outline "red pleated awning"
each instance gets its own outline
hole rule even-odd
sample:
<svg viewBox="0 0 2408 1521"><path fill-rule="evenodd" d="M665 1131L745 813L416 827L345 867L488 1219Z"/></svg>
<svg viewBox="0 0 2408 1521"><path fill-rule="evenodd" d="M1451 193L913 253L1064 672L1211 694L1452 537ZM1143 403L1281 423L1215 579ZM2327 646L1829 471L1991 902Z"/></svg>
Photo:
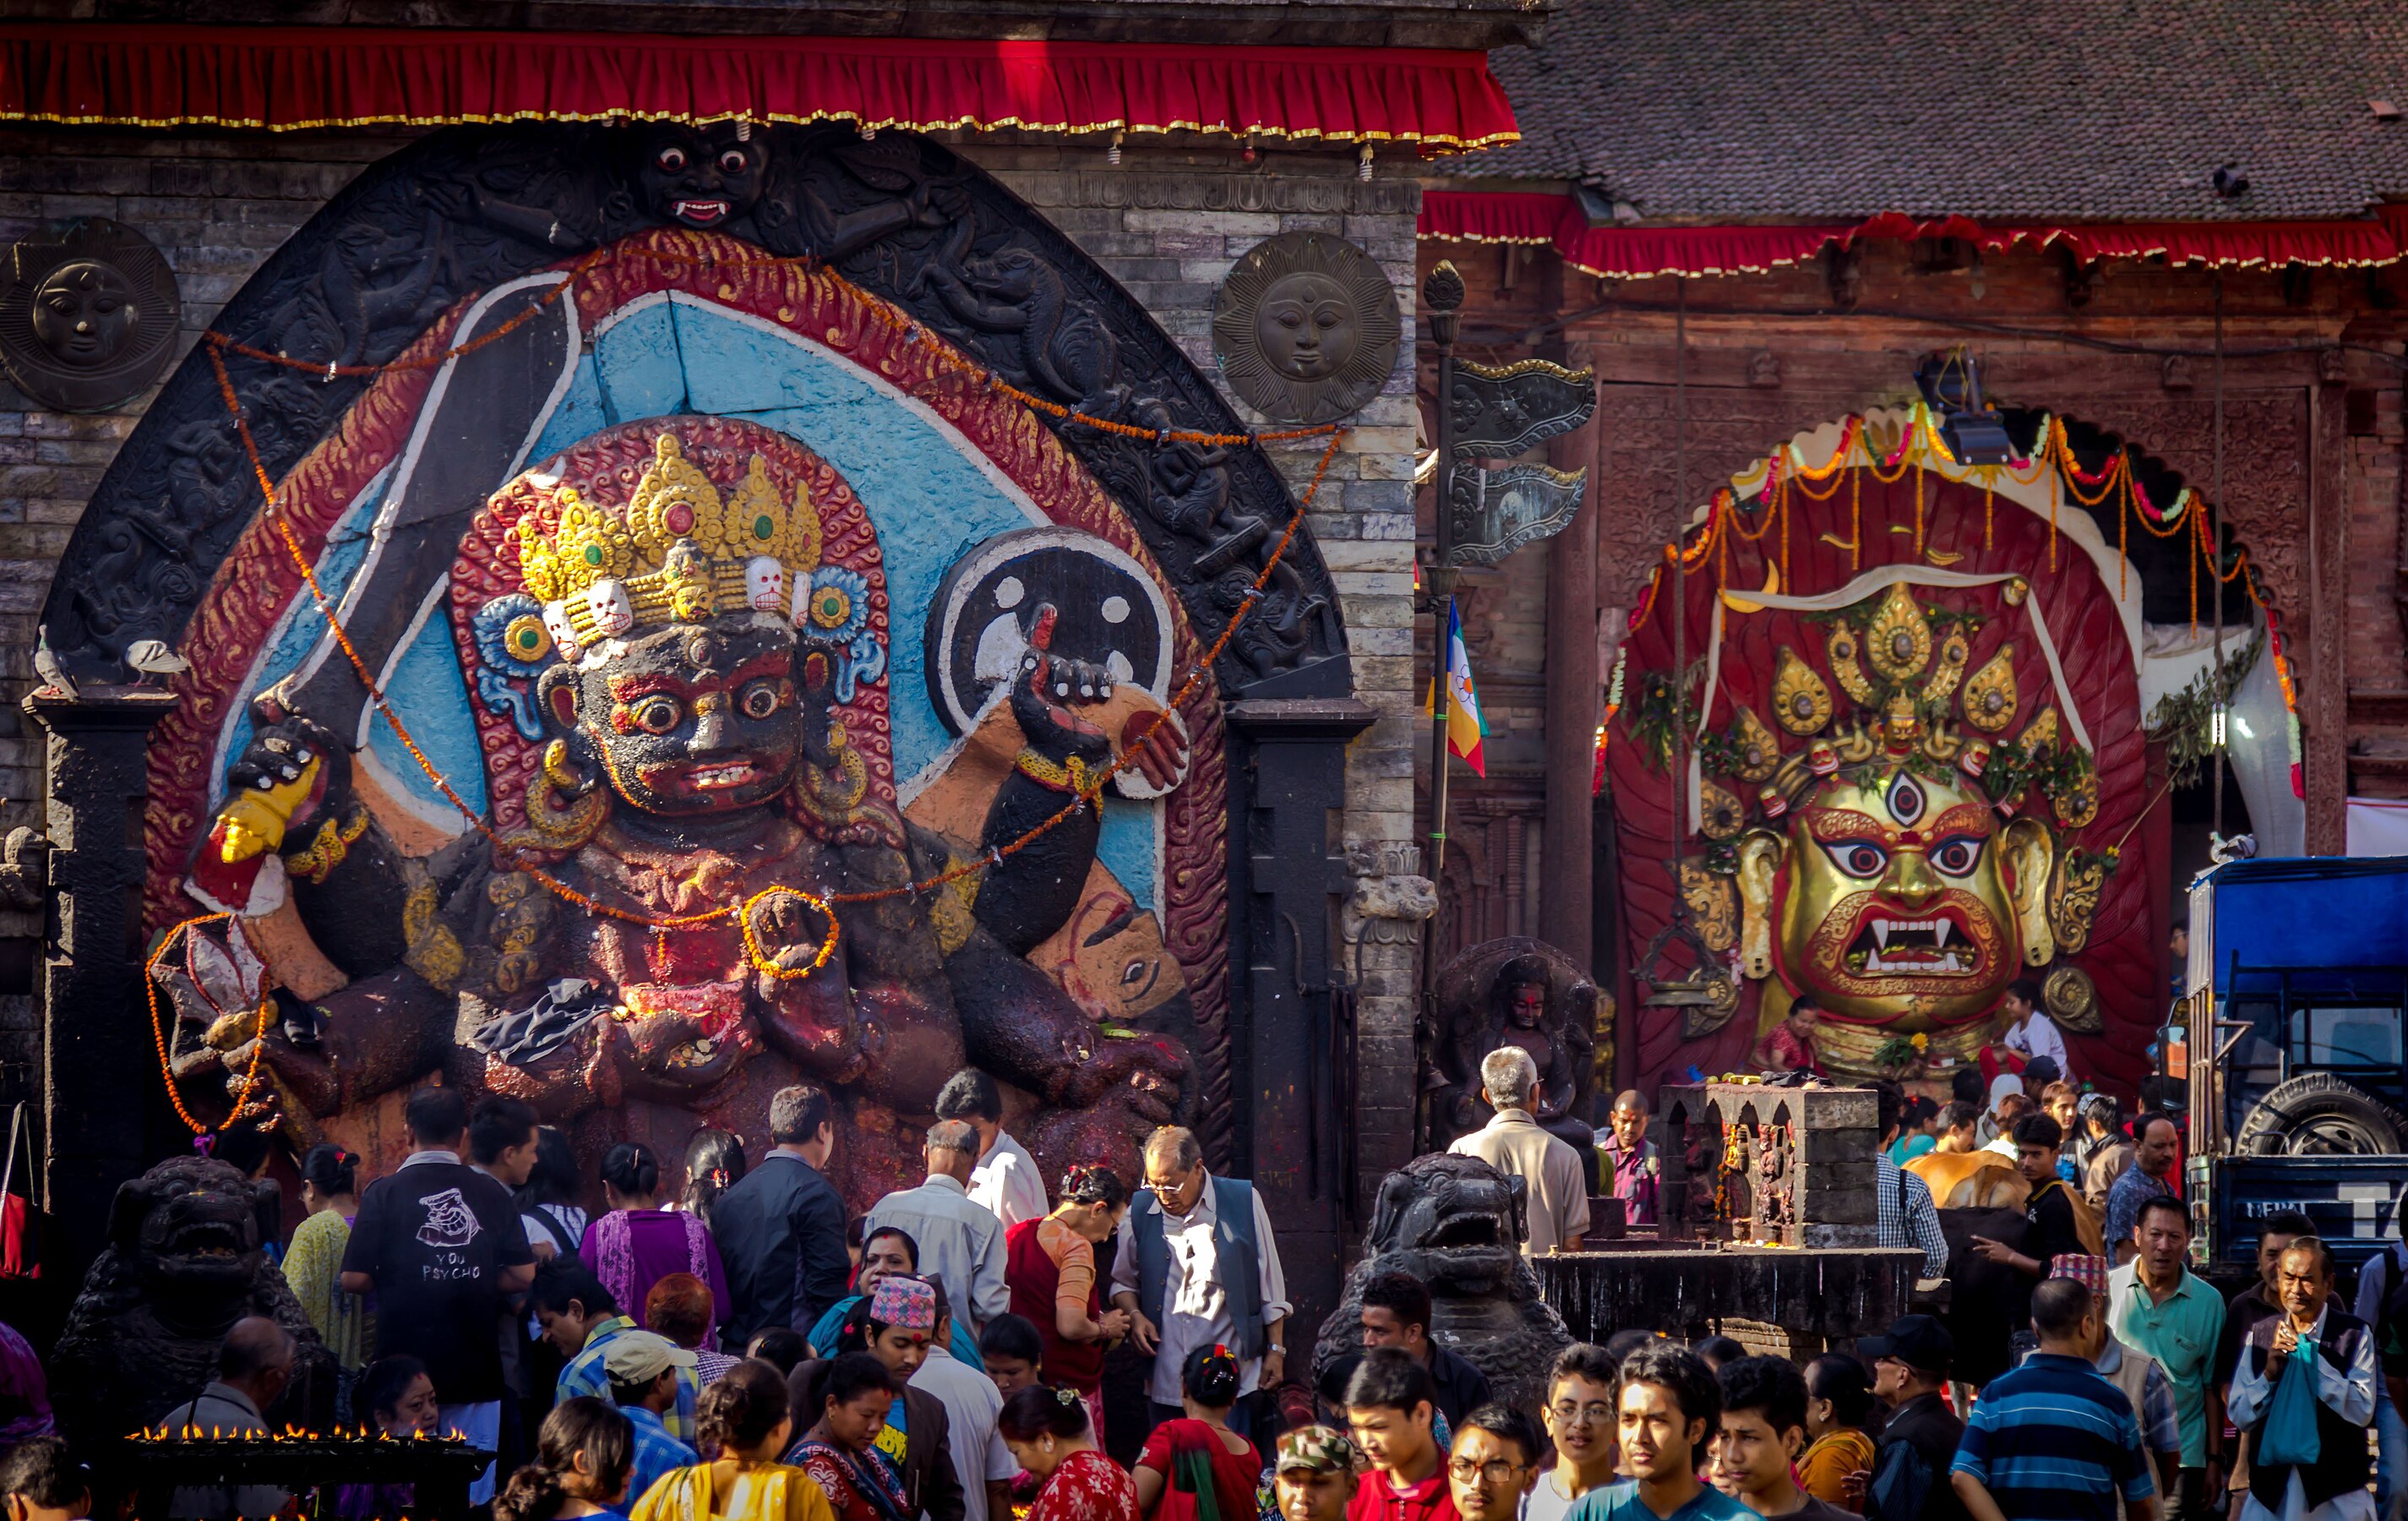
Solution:
<svg viewBox="0 0 2408 1521"><path fill-rule="evenodd" d="M1469 50L1239 47L742 36L690 36L373 29L0 22L0 119L162 127L197 125L290 129L403 123L420 125L522 120L850 121L867 128L1010 127L1065 132L1185 130L1356 142L1410 142L1439 151L1515 141L1513 112L1482 52Z"/></svg>
<svg viewBox="0 0 2408 1521"><path fill-rule="evenodd" d="M1834 241L1844 247L1859 238L1958 238L1995 252L2021 244L2066 247L2085 260L2163 255L2170 263L2214 266L2381 265L2408 259L2408 207L2384 207L2380 217L2359 220L2210 222L1984 222L1963 217L1921 220L1888 212L1853 222L1702 226L1591 226L1575 197L1549 193L1431 191L1426 194L1417 233L1425 239L1551 245L1574 267L1602 278L1753 273L1805 262Z"/></svg>

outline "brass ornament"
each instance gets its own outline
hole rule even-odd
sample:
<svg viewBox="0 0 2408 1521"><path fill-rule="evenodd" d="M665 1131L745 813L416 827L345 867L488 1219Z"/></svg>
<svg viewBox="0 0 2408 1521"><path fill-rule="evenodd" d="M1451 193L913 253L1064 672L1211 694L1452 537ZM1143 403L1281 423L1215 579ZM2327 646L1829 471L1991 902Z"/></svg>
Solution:
<svg viewBox="0 0 2408 1521"><path fill-rule="evenodd" d="M1868 626L1865 639L1865 656L1877 675L1893 683L1901 682L1922 671L1930 660L1933 645L1931 624L1903 581L1894 584Z"/></svg>
<svg viewBox="0 0 2408 1521"><path fill-rule="evenodd" d="M1940 640L1938 652L1939 663L1924 687L1922 697L1925 704L1936 710L1942 708L1953 695L1970 656L1970 645L1961 630L1953 628Z"/></svg>
<svg viewBox="0 0 2408 1521"><path fill-rule="evenodd" d="M1708 950L1721 956L1740 941L1740 919L1738 897L1729 879L1709 870L1699 861L1682 862L1683 891L1697 929Z"/></svg>
<svg viewBox="0 0 2408 1521"><path fill-rule="evenodd" d="M1833 624L1827 639L1827 657L1835 678L1850 698L1861 706L1870 708L1876 704L1876 693L1858 662L1859 645L1856 630L1843 620Z"/></svg>
<svg viewBox="0 0 2408 1521"><path fill-rule="evenodd" d="M1737 796L1710 779L1705 779L1700 783L1700 832L1710 840L1721 841L1735 838L1745 825L1745 807Z"/></svg>
<svg viewBox="0 0 2408 1521"><path fill-rule="evenodd" d="M2020 701L2014 672L2014 644L2007 642L1966 682L1961 706L1966 721L1975 728L1991 735L2001 733L2014 722Z"/></svg>
<svg viewBox="0 0 2408 1521"><path fill-rule="evenodd" d="M1359 247L1331 233L1302 231L1280 234L1254 246L1234 264L1217 294L1213 328L1215 357L1229 386L1247 405L1276 423L1312 425L1339 421L1359 410L1380 393L1396 363L1403 329L1398 295L1378 265Z"/></svg>
<svg viewBox="0 0 2408 1521"><path fill-rule="evenodd" d="M1761 981L1772 973L1771 922L1774 885L1786 840L1779 834L1761 829L1748 831L1738 844L1738 868L1732 880L1741 904L1740 954L1742 975Z"/></svg>
<svg viewBox="0 0 2408 1521"><path fill-rule="evenodd" d="M2048 794L2053 812L2061 825L2070 830L2079 830L2096 820L2100 802L2099 782L2095 773L2086 771L2083 775L2057 787Z"/></svg>
<svg viewBox="0 0 2408 1521"><path fill-rule="evenodd" d="M2043 749L2056 747L2059 741L2058 720L2054 707L2045 709L2019 734L2016 744L2027 757L2038 756Z"/></svg>
<svg viewBox="0 0 2408 1521"><path fill-rule="evenodd" d="M2048 919L2059 953L2077 955L2085 950L2111 868L2105 854L2073 848L2064 853L2052 874L2047 901Z"/></svg>
<svg viewBox="0 0 2408 1521"><path fill-rule="evenodd" d="M2103 1034L2103 1014L2096 988L2090 977L2079 968L2068 966L2055 969L2042 982L2042 1002L2051 1018L2062 1028L2080 1034Z"/></svg>
<svg viewBox="0 0 2408 1521"><path fill-rule="evenodd" d="M2011 872L2010 896L2021 933L2026 966L2035 968L2046 966L2055 959L2056 946L2046 903L2056 852L2055 840L2046 825L2028 816L2012 820L2000 836L2001 854Z"/></svg>
<svg viewBox="0 0 2408 1521"><path fill-rule="evenodd" d="M1801 737L1818 734L1829 724L1836 707L1828 683L1789 646L1784 645L1779 648L1773 688L1775 718L1786 731Z"/></svg>
<svg viewBox="0 0 2408 1521"><path fill-rule="evenodd" d="M0 360L10 380L46 408L66 410L103 410L132 399L153 383L172 354L182 311L175 276L157 249L139 233L108 219L93 217L68 223L63 231L27 237L13 245L7 282L0 286Z"/></svg>
<svg viewBox="0 0 2408 1521"><path fill-rule="evenodd" d="M1778 739L1768 726L1746 706L1742 705L1737 709L1728 740L1739 762L1733 773L1744 782L1760 782L1770 777L1782 761Z"/></svg>
<svg viewBox="0 0 2408 1521"><path fill-rule="evenodd" d="M1714 1033L1727 1025L1738 1007L1739 987L1725 967L1717 963L1709 966L1699 976L1701 1001L1684 1006L1683 1016L1683 1039L1692 1040Z"/></svg>

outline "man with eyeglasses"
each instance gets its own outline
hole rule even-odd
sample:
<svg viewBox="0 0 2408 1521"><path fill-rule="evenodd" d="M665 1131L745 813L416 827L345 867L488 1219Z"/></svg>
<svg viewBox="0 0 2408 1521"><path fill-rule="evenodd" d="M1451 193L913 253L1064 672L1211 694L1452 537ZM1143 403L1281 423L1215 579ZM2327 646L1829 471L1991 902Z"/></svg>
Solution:
<svg viewBox="0 0 2408 1521"><path fill-rule="evenodd" d="M1253 1393L1279 1385L1284 1371L1284 1322L1290 1311L1280 1257L1262 1199L1249 1182L1210 1176L1197 1137L1183 1126L1163 1126L1150 1137L1142 1152L1146 1183L1122 1219L1111 1277L1111 1302L1132 1315L1132 1344L1155 1359L1148 1389L1154 1426L1181 1415L1182 1370L1189 1354L1201 1345L1226 1344L1240 1359L1239 1400L1227 1421L1233 1431L1251 1435Z"/></svg>
<svg viewBox="0 0 2408 1521"><path fill-rule="evenodd" d="M1615 1482L1616 1371L1612 1355L1601 1346L1576 1342L1558 1355L1551 1369L1542 1416L1557 1457L1553 1467L1535 1476L1524 1521L1560 1521L1583 1495Z"/></svg>
<svg viewBox="0 0 2408 1521"><path fill-rule="evenodd" d="M1460 1521L1518 1521L1523 1504L1536 1480L1536 1460L1541 1443L1532 1422L1522 1411L1486 1402L1467 1413L1456 1434L1447 1466L1450 1492Z"/></svg>

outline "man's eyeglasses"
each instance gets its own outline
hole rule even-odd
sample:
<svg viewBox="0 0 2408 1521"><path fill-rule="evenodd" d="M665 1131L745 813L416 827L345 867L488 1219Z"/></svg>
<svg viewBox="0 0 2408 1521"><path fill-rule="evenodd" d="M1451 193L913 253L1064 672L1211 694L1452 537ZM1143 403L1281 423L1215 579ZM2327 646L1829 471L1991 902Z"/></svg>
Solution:
<svg viewBox="0 0 2408 1521"><path fill-rule="evenodd" d="M1549 1407L1549 1412L1557 1423L1564 1425L1602 1425L1612 1421L1615 1413L1612 1407L1603 1402L1578 1404L1566 1400Z"/></svg>
<svg viewBox="0 0 2408 1521"><path fill-rule="evenodd" d="M1476 1476L1497 1485L1510 1484L1527 1466L1499 1457L1477 1463L1468 1458L1451 1458L1448 1464L1449 1472L1456 1481L1469 1483Z"/></svg>

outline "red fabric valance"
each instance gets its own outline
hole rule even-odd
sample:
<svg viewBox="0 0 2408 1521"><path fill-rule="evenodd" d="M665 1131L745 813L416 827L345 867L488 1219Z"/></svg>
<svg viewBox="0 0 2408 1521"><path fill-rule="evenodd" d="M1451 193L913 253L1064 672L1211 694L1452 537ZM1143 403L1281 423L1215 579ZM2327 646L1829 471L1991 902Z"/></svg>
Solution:
<svg viewBox="0 0 2408 1521"><path fill-rule="evenodd" d="M518 120L852 121L868 128L1009 127L1068 132L1192 130L1363 142L1398 141L1453 151L1516 140L1512 110L1481 51L768 36L683 36L294 27L225 27L0 22L0 119L164 126L213 125L285 130L391 123L433 124Z"/></svg>
<svg viewBox="0 0 2408 1521"><path fill-rule="evenodd" d="M2408 208L2385 208L2381 220L2229 222L1983 222L1961 217L1925 221L1887 212L1859 222L1778 225L1592 227L1571 196L1535 193L1434 191L1426 193L1417 232L1425 239L1552 245L1573 267L1602 278L1753 273L1804 262L1834 240L1844 247L1857 238L1959 238L1994 252L2023 243L2042 247L2061 243L2085 260L2164 255L2170 263L2225 266L2300 265L2362 266L2392 264L2408 256Z"/></svg>

